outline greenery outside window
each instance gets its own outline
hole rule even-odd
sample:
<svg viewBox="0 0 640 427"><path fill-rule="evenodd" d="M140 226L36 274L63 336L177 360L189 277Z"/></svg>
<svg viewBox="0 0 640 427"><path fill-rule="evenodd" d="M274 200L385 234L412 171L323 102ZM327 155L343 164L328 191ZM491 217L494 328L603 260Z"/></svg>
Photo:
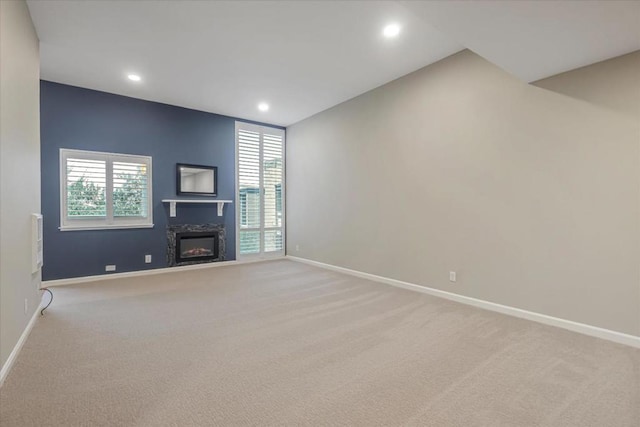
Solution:
<svg viewBox="0 0 640 427"><path fill-rule="evenodd" d="M146 228L153 227L152 214L151 168L152 164L152 157L66 149L60 149L61 217L60 229L64 231L71 230L122 228Z"/></svg>

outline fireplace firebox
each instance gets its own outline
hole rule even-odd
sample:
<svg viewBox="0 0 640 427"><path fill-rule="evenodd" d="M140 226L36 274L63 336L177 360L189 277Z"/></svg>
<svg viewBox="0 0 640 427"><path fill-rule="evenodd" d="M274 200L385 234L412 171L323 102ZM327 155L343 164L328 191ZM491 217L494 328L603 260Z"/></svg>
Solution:
<svg viewBox="0 0 640 427"><path fill-rule="evenodd" d="M220 224L200 224L194 225L189 224L185 225L170 225L167 229L167 240L168 244L167 253L167 259L169 266L173 266L195 264L199 263L221 261L225 260L225 234L224 225Z"/></svg>
<svg viewBox="0 0 640 427"><path fill-rule="evenodd" d="M219 258L219 239L218 232L185 232L183 233L176 233L176 263L195 261L200 261L213 260Z"/></svg>

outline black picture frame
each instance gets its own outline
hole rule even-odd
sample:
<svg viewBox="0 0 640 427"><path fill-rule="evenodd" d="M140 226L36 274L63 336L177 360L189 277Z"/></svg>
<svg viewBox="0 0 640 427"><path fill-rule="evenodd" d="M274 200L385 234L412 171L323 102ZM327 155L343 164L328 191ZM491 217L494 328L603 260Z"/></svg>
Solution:
<svg viewBox="0 0 640 427"><path fill-rule="evenodd" d="M217 196L217 186L218 182L217 175L217 167L215 166L198 165L192 164L176 163L176 189L177 195L202 196L206 196L213 197ZM200 169L203 171L213 171L213 192L203 191L194 191L184 190L183 173L182 173L185 168L190 169Z"/></svg>

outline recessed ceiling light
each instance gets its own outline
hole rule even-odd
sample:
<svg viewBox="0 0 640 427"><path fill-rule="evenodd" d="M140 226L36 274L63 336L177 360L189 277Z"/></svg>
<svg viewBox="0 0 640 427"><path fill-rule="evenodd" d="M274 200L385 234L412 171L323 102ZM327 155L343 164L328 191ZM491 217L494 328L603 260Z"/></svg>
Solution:
<svg viewBox="0 0 640 427"><path fill-rule="evenodd" d="M397 24L393 23L388 25L384 27L383 31L383 35L388 38L392 38L397 36L400 32L400 26Z"/></svg>
<svg viewBox="0 0 640 427"><path fill-rule="evenodd" d="M258 109L261 111L265 112L269 110L269 105L267 103L263 102L258 104Z"/></svg>
<svg viewBox="0 0 640 427"><path fill-rule="evenodd" d="M127 76L129 80L137 82L141 81L141 77L139 75L135 74L130 74Z"/></svg>

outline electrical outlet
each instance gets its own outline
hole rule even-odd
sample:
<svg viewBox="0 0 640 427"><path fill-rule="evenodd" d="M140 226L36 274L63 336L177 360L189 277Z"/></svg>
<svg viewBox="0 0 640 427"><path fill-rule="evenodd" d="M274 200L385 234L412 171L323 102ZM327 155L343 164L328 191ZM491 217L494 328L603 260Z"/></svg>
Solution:
<svg viewBox="0 0 640 427"><path fill-rule="evenodd" d="M449 281L452 282L456 282L456 272L454 271L450 271L449 274Z"/></svg>
<svg viewBox="0 0 640 427"><path fill-rule="evenodd" d="M116 265L106 265L105 267L105 271L109 272L112 271L116 271Z"/></svg>
<svg viewBox="0 0 640 427"><path fill-rule="evenodd" d="M28 313L28 300L26 297L24 300L24 314L27 315Z"/></svg>
<svg viewBox="0 0 640 427"><path fill-rule="evenodd" d="M299 251L300 250L299 245L296 245L295 248L296 251Z"/></svg>
<svg viewBox="0 0 640 427"><path fill-rule="evenodd" d="M151 263L152 261L152 255L148 254L149 255L145 255L145 263Z"/></svg>

